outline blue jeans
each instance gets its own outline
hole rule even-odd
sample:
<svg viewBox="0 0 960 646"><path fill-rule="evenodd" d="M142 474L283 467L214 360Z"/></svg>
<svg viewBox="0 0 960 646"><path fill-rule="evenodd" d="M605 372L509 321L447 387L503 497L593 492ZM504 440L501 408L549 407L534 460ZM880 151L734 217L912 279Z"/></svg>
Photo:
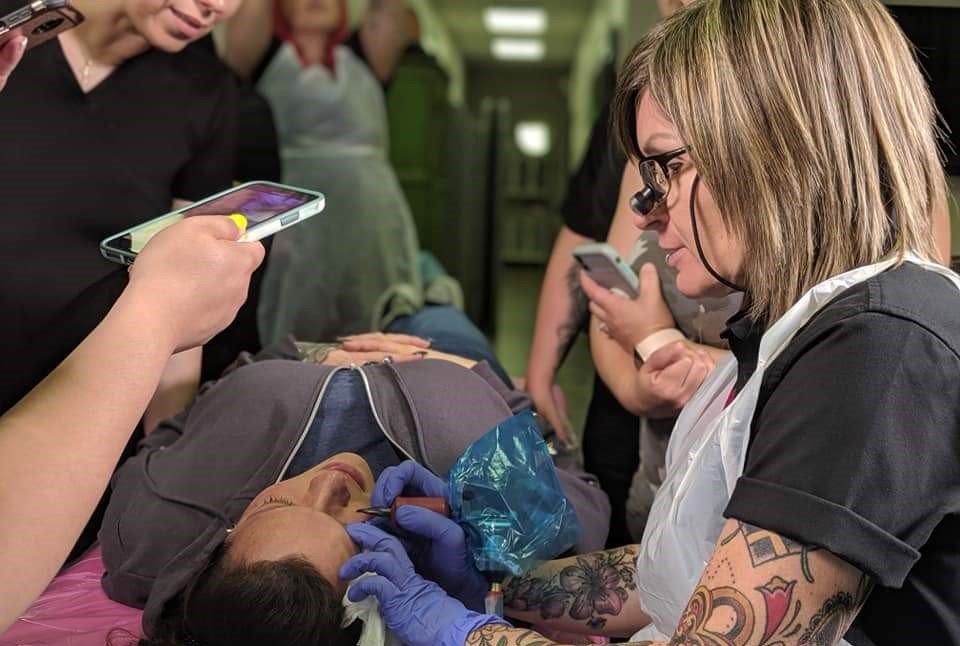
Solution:
<svg viewBox="0 0 960 646"><path fill-rule="evenodd" d="M432 340L432 348L439 351L464 357L476 361L486 361L501 379L512 389L512 382L503 367L497 359L489 341L485 336L462 311L450 306L441 305L433 306L427 305L413 315L401 317L392 322L387 329L387 332L413 335Z"/></svg>

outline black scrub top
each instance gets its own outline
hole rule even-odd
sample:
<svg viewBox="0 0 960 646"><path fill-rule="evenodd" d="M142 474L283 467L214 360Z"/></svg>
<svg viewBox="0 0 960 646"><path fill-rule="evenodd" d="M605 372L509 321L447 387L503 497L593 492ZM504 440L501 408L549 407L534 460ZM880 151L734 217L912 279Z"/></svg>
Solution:
<svg viewBox="0 0 960 646"><path fill-rule="evenodd" d="M177 55L151 50L126 62L87 95L82 92L56 40L28 52L0 97L0 123L3 129L0 180L4 224L0 245L4 280L0 289L0 314L5 322L0 339L0 351L7 367L0 379L0 411L6 410L50 372L98 324L126 285L126 269L101 258L98 245L103 238L169 211L174 198L196 200L230 187L235 162L235 83L206 43L196 43Z"/></svg>
<svg viewBox="0 0 960 646"><path fill-rule="evenodd" d="M584 157L576 172L570 178L561 210L565 226L574 232L582 236L601 241L606 239L615 214L623 172L627 159L614 138L610 126L611 113L609 103L601 111L592 127Z"/></svg>
<svg viewBox="0 0 960 646"><path fill-rule="evenodd" d="M845 638L855 646L960 644L960 343L960 292L943 277L909 263L847 289L818 313L766 370L753 420L746 464L724 515L779 533L802 544L825 548L871 577L876 585ZM742 316L730 324L729 339L739 365L738 386L755 370L760 331Z"/></svg>

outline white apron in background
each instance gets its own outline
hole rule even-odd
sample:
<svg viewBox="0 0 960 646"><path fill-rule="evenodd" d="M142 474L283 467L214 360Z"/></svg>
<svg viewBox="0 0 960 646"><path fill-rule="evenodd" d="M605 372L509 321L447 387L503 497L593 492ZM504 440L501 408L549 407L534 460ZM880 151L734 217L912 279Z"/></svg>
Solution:
<svg viewBox="0 0 960 646"><path fill-rule="evenodd" d="M303 68L293 45L285 42L271 61L257 87L273 108L279 138L285 183L323 192L327 200L324 212L276 235L263 278L258 313L260 338L266 344L282 340L291 334L304 341L325 340L348 334L380 330L391 320L388 315L411 314L424 305L416 226L406 198L388 158L389 130L383 90L367 66L342 45L334 49L336 74L319 64Z"/></svg>
<svg viewBox="0 0 960 646"><path fill-rule="evenodd" d="M787 346L797 332L820 310L846 289L871 278L894 265L894 261L889 260L853 270L822 282L803 295L762 337L756 370L730 405L724 408L737 379L737 363L731 356L719 365L683 409L674 428L666 456L667 475L655 499L643 537L637 562L637 583L642 610L652 618L652 624L635 634L631 640L666 640L670 638L714 550L725 520L723 514L744 468L752 421L765 369ZM946 268L909 255L906 260L947 277L960 291L960 277Z"/></svg>

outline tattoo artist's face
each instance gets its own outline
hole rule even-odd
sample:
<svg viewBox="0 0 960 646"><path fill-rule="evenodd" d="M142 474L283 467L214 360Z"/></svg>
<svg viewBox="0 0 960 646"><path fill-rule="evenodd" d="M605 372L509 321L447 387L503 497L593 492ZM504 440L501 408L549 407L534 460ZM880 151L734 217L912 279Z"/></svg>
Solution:
<svg viewBox="0 0 960 646"><path fill-rule="evenodd" d="M135 29L148 41L151 46L171 53L179 52L189 44L198 40L209 34L217 23L232 16L239 7L241 0L126 0L126 12Z"/></svg>
<svg viewBox="0 0 960 646"><path fill-rule="evenodd" d="M341 17L341 5L340 0L285 0L282 4L284 14L293 31L310 32L316 32L331 35L339 28Z"/></svg>
<svg viewBox="0 0 960 646"><path fill-rule="evenodd" d="M264 490L252 501L237 524L230 538L230 557L250 563L299 556L311 562L326 579L342 590L338 575L340 566L356 552L356 547L343 528L345 524L364 521L369 518L356 510L369 506L374 484L374 478L366 462L356 454L340 453L295 478L283 481Z"/></svg>
<svg viewBox="0 0 960 646"><path fill-rule="evenodd" d="M677 286L679 291L689 297L722 296L731 291L715 280L701 262L693 233L690 208L690 195L697 172L688 153L669 161L668 166L670 187L666 199L645 215L635 214L635 223L638 228L658 232L658 245L667 253L667 263L677 271ZM696 191L695 204L696 219L704 256L713 268L724 277L736 283L742 263L743 245L726 227L709 188L702 178ZM644 91L637 112L637 139L641 152L648 157L686 146L675 126L661 110L649 92Z"/></svg>

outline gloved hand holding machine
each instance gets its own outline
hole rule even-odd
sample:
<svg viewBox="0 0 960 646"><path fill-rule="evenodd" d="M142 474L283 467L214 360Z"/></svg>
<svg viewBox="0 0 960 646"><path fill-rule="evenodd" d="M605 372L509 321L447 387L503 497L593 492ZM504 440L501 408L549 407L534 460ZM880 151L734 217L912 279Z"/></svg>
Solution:
<svg viewBox="0 0 960 646"><path fill-rule="evenodd" d="M372 499L374 507L363 511L376 516L390 517L397 539L376 527L377 522L348 526L348 534L366 551L344 564L340 578L353 580L363 573L390 570L394 579L405 579L406 586L388 582L384 576L366 577L352 586L347 596L354 601L376 592L382 604L384 585L392 592L395 604L404 604L404 595L431 593L409 590L418 586L413 569L425 579L418 582L429 587L435 583L448 594L462 601L468 609L503 616L503 601L500 585L507 576L518 576L573 547L582 532L572 506L563 493L533 413L526 411L506 420L471 445L451 469L446 482L412 461L385 470L378 480Z"/></svg>

